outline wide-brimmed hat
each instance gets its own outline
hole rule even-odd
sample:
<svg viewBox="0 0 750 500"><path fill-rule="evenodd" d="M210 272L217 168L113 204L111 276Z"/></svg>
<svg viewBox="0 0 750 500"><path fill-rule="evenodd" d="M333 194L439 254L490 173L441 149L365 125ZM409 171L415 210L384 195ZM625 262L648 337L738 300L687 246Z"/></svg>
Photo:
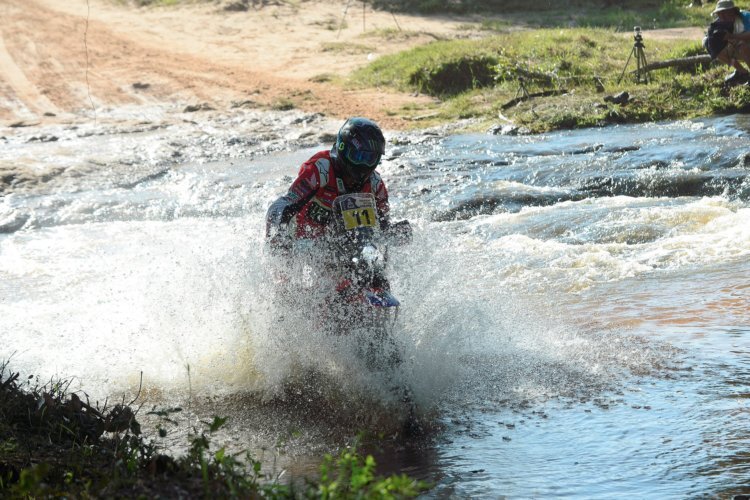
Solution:
<svg viewBox="0 0 750 500"><path fill-rule="evenodd" d="M711 14L714 15L720 12L730 10L735 10L739 13L739 8L735 6L733 0L719 0L716 5L716 7Z"/></svg>

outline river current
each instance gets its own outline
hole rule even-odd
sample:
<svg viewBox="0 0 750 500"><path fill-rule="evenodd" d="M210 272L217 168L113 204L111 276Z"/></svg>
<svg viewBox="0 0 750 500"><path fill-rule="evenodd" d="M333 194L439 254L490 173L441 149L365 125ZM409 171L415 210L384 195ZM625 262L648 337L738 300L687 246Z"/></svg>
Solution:
<svg viewBox="0 0 750 500"><path fill-rule="evenodd" d="M383 438L379 446L369 445L383 472L402 471L434 484L427 497L635 497L725 497L750 492L750 164L748 116L558 132L535 136L457 135L441 130L386 134L390 146L380 170L388 186L394 219L410 219L415 241L390 251L389 268L393 292L403 304L394 328L407 360L395 377L410 388L426 428L421 437L404 437L396 431L403 416L387 385L329 340L311 332L314 318L296 317L273 302L273 258L263 249L264 217L268 205L287 188L303 159L329 145L339 124L321 116L241 110L199 116L161 108L100 111L100 122L0 129L0 164L7 173L0 201L0 358L13 370L45 380L64 377L95 402L139 399L144 408L181 406L186 427L219 413L230 418L226 432L217 438L234 450L247 448L272 458L274 472L296 477L314 474L317 458L350 442L361 430Z"/></svg>

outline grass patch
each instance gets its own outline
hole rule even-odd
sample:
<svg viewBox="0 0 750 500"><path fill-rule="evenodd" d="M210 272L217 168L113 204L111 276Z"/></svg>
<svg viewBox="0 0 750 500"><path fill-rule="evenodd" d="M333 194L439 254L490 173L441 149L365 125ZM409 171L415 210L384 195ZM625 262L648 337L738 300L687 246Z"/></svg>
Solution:
<svg viewBox="0 0 750 500"><path fill-rule="evenodd" d="M378 40L395 41L404 41L421 36L422 33L417 31L405 30L394 28L382 28L380 29L370 30L358 35L362 38L377 38Z"/></svg>
<svg viewBox="0 0 750 500"><path fill-rule="evenodd" d="M563 2L548 0L535 3L531 11L526 0L371 0L371 4L376 8L424 14L464 14L501 15L524 25L540 27L605 27L623 30L631 30L636 24L648 29L700 25L705 24L709 14L713 9L715 2L706 2L702 8L687 8L689 0L631 0L627 3L610 0L570 0Z"/></svg>
<svg viewBox="0 0 750 500"><path fill-rule="evenodd" d="M290 99L286 98L281 98L273 103L270 107L272 110L281 111L286 111L291 110L296 108L296 104Z"/></svg>
<svg viewBox="0 0 750 500"><path fill-rule="evenodd" d="M338 31L347 27L346 21L335 17L328 17L322 21L315 21L310 24L314 26L318 26L330 31Z"/></svg>
<svg viewBox="0 0 750 500"><path fill-rule="evenodd" d="M354 55L371 53L376 50L374 47L366 45L348 42L327 42L322 44L322 51Z"/></svg>
<svg viewBox="0 0 750 500"><path fill-rule="evenodd" d="M311 82L320 83L325 83L335 81L340 77L332 73L322 73L312 76L310 79Z"/></svg>
<svg viewBox="0 0 750 500"><path fill-rule="evenodd" d="M423 92L436 96L447 96L459 94L465 91L490 85L495 81L496 66L498 62L497 58L489 55L477 55L465 57L452 58L442 61L432 61L432 64L427 64L410 74L409 83Z"/></svg>
<svg viewBox="0 0 750 500"><path fill-rule="evenodd" d="M633 48L633 36L607 29L575 28L526 30L499 34L476 40L439 41L403 52L382 57L351 75L351 83L365 87L388 86L400 91L425 93L443 100L437 112L440 119L476 118L485 125L497 120L499 113L532 131L539 132L553 129L656 120L688 118L744 110L748 105L748 91L744 88L725 89L721 84L729 68L717 66L658 69L649 73L650 83L637 85L633 76L636 66L634 57L626 64ZM699 40L650 40L644 30L645 51L648 63L704 54ZM607 102L604 97L628 91L631 99L619 104ZM509 107L524 91L533 96Z"/></svg>
<svg viewBox="0 0 750 500"><path fill-rule="evenodd" d="M487 69L499 60L498 51L502 48L495 44L492 37L480 40L440 41L417 47L407 51L381 57L366 67L352 74L352 80L360 85L373 87L382 86L389 86L402 91L417 91L427 93L434 87L435 96L444 93L455 94L461 90L466 90L466 79L461 75L461 82L454 88L450 88L450 82L441 81L445 75L454 73L454 68L463 67L475 69L483 75L487 73ZM482 60L484 64L476 64ZM473 78L468 79L473 82Z"/></svg>

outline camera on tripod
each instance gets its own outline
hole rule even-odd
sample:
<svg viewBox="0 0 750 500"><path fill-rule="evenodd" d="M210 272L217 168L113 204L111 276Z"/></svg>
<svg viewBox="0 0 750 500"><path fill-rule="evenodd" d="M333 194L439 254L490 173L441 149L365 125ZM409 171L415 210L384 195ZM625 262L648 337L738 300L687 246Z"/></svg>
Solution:
<svg viewBox="0 0 750 500"><path fill-rule="evenodd" d="M624 75L631 58L635 55L636 64L635 79L636 83L648 83L649 79L646 59L645 55L642 32L640 26L634 26L634 40L635 42L618 81L618 85Z"/></svg>
<svg viewBox="0 0 750 500"><path fill-rule="evenodd" d="M634 39L636 43L641 43L643 40L642 34L640 26L634 26Z"/></svg>

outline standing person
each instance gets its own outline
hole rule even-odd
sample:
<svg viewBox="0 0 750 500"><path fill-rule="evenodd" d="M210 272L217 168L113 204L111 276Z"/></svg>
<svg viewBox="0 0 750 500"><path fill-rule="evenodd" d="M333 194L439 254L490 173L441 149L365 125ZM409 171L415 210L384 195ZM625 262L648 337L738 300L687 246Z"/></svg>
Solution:
<svg viewBox="0 0 750 500"><path fill-rule="evenodd" d="M738 9L732 0L719 0L712 14L717 20L711 24L707 37L704 42L712 57L736 69L724 81L729 84L737 84L747 82L750 78L748 71L750 67L750 12Z"/></svg>

